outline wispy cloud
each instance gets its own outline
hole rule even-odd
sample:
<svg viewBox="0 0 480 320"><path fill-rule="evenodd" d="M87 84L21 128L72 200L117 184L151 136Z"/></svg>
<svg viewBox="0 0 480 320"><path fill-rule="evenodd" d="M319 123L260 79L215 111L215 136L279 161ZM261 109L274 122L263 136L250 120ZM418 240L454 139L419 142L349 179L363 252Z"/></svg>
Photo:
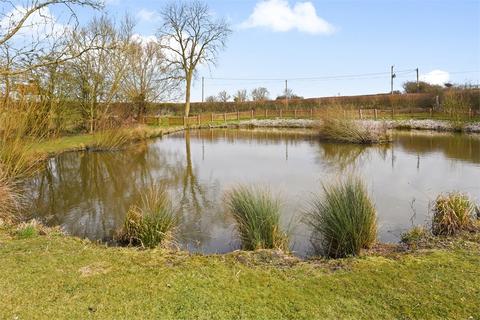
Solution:
<svg viewBox="0 0 480 320"><path fill-rule="evenodd" d="M160 19L160 17L157 11L144 9L141 9L136 15L137 19L144 22L149 22L156 21Z"/></svg>
<svg viewBox="0 0 480 320"><path fill-rule="evenodd" d="M246 21L239 26L242 28L249 28L262 27L270 29L277 32L284 32L294 30L311 34L331 34L336 30L330 23L318 16L315 8L312 2L297 2L291 7L287 0L262 0L256 4L253 12Z"/></svg>
<svg viewBox="0 0 480 320"><path fill-rule="evenodd" d="M450 78L450 74L446 71L438 70L434 70L432 71L427 73L420 76L420 80L431 84L438 85L443 85L448 82Z"/></svg>

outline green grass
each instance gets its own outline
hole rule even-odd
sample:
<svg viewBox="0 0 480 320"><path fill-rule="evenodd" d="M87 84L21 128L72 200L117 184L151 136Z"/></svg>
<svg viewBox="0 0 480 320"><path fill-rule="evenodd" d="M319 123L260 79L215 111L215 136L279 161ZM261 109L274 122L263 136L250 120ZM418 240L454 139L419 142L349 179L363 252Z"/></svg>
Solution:
<svg viewBox="0 0 480 320"><path fill-rule="evenodd" d="M139 204L134 204L129 210L126 216L123 228L120 235L119 240L125 244L150 248L163 244L167 241L171 241L173 237L173 232L179 223L179 219L173 209L168 195L164 188L155 185L145 190L141 190L140 199Z"/></svg>
<svg viewBox="0 0 480 320"><path fill-rule="evenodd" d="M377 224L376 211L374 205L370 199L364 183L358 178L349 177L335 185L329 186L323 186L324 196L318 196L313 200L312 207L307 213L306 217L306 221L313 231L312 236L312 244L317 254L320 254L335 258L355 255L359 255L361 249L368 249L376 242Z"/></svg>
<svg viewBox="0 0 480 320"><path fill-rule="evenodd" d="M242 244L242 248L246 250L269 249L277 249L288 250L288 236L281 230L280 223L280 204L279 200L274 198L268 191L250 187L241 186L235 188L227 194L227 204L236 222L236 228Z"/></svg>
<svg viewBox="0 0 480 320"><path fill-rule="evenodd" d="M389 258L378 256L322 262L300 262L280 267L269 262L274 255L256 256L266 263L251 264L248 254L234 254L219 256L206 256L170 253L160 250L139 250L124 248L107 248L77 239L60 236L37 236L26 239L13 239L0 230L0 260L2 264L2 276L0 280L0 319L105 319L133 318L150 319L393 319L475 319L480 313L478 298L480 287L480 258L478 246L470 249L432 250L400 255Z"/></svg>

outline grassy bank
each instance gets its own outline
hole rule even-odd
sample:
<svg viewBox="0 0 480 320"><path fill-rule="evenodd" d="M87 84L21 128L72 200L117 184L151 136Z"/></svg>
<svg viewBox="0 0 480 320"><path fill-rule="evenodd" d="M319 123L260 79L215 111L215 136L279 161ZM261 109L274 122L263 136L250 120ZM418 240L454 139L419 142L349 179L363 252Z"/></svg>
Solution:
<svg viewBox="0 0 480 320"><path fill-rule="evenodd" d="M478 298L480 290L480 259L478 244L458 245L451 248L392 254L386 257L372 256L355 259L304 262L265 251L253 253L237 253L221 256L203 256L152 250L138 250L122 248L107 248L77 239L58 235L19 237L0 230L0 256L3 271L0 280L0 318L5 319L86 319L138 318L187 319L361 319L384 318L475 319L480 313Z"/></svg>

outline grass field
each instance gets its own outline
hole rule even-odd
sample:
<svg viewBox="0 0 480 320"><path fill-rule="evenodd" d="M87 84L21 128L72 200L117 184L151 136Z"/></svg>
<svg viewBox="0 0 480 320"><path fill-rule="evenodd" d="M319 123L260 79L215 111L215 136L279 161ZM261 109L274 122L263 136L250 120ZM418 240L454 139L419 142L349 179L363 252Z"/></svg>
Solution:
<svg viewBox="0 0 480 320"><path fill-rule="evenodd" d="M354 259L303 262L266 251L213 256L190 255L185 253L171 253L159 250L139 250L124 248L107 248L77 239L58 235L18 237L0 230L0 259L3 271L0 280L0 319L117 319L130 318L155 319L395 319L480 319L480 257L478 244L460 245L452 249L440 249L394 254L386 257L370 256Z"/></svg>

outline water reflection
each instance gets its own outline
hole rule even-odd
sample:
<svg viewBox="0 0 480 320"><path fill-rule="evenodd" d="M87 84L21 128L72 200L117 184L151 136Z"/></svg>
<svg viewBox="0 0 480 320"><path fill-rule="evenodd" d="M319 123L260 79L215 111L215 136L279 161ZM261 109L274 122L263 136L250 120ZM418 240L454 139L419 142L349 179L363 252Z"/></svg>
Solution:
<svg viewBox="0 0 480 320"><path fill-rule="evenodd" d="M109 153L67 153L50 160L41 174L29 183L33 215L42 219L50 225L61 225L68 233L92 239L109 240L121 225L129 206L137 199L139 190L153 183L164 183L172 196L173 202L183 219L179 236L182 247L201 252L225 252L238 248L239 244L234 235L233 222L225 210L223 195L226 190L239 183L267 185L283 197L282 223L286 226L293 221L298 221L313 192L320 192L322 183L328 183L337 177L352 171L364 177L377 205L381 227L379 234L382 241L396 241L401 231L415 223L423 223L428 217L428 202L440 192L456 189L469 192L476 197L480 197L480 136L433 134L405 132L396 134L394 144L370 147L317 142L313 132L304 130L226 130L214 129L179 133L147 143L139 144L123 152ZM298 224L293 231L292 248L302 254L309 251L308 231L304 225Z"/></svg>

